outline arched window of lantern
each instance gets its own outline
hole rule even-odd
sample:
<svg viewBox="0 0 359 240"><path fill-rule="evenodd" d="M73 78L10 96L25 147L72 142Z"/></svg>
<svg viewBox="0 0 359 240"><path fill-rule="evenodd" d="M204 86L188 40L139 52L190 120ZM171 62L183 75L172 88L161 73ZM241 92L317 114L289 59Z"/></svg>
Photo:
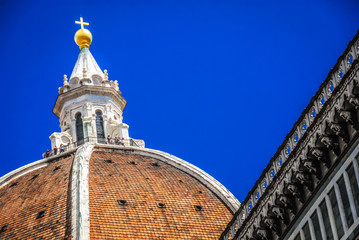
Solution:
<svg viewBox="0 0 359 240"><path fill-rule="evenodd" d="M96 129L97 137L98 141L105 141L105 136L103 120L103 116L102 111L98 110L96 110Z"/></svg>
<svg viewBox="0 0 359 240"><path fill-rule="evenodd" d="M76 131L77 141L78 145L79 145L83 144L84 140L84 133L83 126L82 115L79 111L78 114L77 112L75 116L76 124Z"/></svg>

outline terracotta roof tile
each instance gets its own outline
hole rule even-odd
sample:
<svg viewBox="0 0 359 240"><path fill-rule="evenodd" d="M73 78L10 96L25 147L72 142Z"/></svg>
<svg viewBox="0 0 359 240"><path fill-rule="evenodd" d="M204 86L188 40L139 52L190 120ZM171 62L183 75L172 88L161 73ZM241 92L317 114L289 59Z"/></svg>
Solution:
<svg viewBox="0 0 359 240"><path fill-rule="evenodd" d="M123 152L111 153L98 148L91 156L89 170L89 185L90 233L91 239L217 239L233 216L231 211L214 193L192 176L168 164L152 158ZM69 179L74 156L63 159L56 159L48 165L28 173L10 181L0 189L0 229L7 224L7 230L0 232L0 239L71 239L71 192ZM195 210L195 204L203 207L202 211ZM121 205L117 200L125 200L127 204ZM41 217L40 211L45 211Z"/></svg>
<svg viewBox="0 0 359 240"><path fill-rule="evenodd" d="M73 157L71 156L58 162L54 162L42 168L30 172L11 181L0 189L0 224L0 228L5 225L8 225L8 229L0 234L0 239L63 239L71 232L69 219L71 219L70 213L67 209L68 203L68 190L69 176ZM39 212L44 210L46 211L43 217L37 218ZM62 166L57 171L53 171L57 166Z"/></svg>
<svg viewBox="0 0 359 240"><path fill-rule="evenodd" d="M152 158L124 153L113 153L97 150L92 155L90 162L89 190L90 198L90 233L92 239L217 239L233 216L226 205L212 192L192 176L168 164ZM127 206L120 206L117 200L127 200ZM193 205L199 205L203 206L203 211L197 211ZM166 208L159 208L157 203L164 203ZM104 160L112 160L114 163L109 163Z"/></svg>

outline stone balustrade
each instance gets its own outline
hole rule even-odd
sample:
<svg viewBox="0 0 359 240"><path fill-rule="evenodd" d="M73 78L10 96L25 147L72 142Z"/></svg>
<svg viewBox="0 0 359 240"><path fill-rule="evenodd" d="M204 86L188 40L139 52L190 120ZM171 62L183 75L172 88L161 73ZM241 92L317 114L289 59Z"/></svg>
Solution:
<svg viewBox="0 0 359 240"><path fill-rule="evenodd" d="M60 153L69 151L82 145L87 142L95 144L117 145L122 146L129 146L141 148L145 148L145 144L144 140L132 139L134 138L126 139L122 140L124 141L116 142L108 142L106 138L87 137L82 140L68 144L63 146L63 150L60 149L60 145L56 150L52 149L51 151L45 152L42 155L43 158L46 158L54 156L60 154Z"/></svg>

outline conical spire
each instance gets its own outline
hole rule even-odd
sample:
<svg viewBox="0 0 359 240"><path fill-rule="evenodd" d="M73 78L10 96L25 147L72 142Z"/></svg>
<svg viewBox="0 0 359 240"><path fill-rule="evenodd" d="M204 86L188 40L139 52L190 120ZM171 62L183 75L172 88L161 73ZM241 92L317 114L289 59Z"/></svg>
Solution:
<svg viewBox="0 0 359 240"><path fill-rule="evenodd" d="M72 73L70 79L76 77L80 79L84 78L84 70L85 70L87 77L91 78L94 75L98 75L102 77L103 80L103 73L88 48L84 47L81 50L76 63L75 65Z"/></svg>

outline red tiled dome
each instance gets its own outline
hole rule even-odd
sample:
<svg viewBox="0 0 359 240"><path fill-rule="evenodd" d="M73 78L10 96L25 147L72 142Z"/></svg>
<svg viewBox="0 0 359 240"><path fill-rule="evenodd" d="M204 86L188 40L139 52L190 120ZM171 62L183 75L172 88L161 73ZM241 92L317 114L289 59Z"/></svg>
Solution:
<svg viewBox="0 0 359 240"><path fill-rule="evenodd" d="M8 182L0 187L0 239L62 239L71 233L70 210L69 206L70 202L68 191L69 180L71 167L73 160L73 155L59 161L46 163L43 167L28 172ZM41 211L45 211L43 216L38 215Z"/></svg>
<svg viewBox="0 0 359 240"><path fill-rule="evenodd" d="M218 239L233 215L231 207L226 204L221 197L193 175L159 158L147 154L145 149L142 153L124 148L95 147L88 162L88 201L87 205L89 209L89 234L92 239ZM73 187L74 159L80 154L78 150L75 155L63 157L54 157L29 167L25 167L0 179L0 239L56 239L71 238L74 225Z"/></svg>

